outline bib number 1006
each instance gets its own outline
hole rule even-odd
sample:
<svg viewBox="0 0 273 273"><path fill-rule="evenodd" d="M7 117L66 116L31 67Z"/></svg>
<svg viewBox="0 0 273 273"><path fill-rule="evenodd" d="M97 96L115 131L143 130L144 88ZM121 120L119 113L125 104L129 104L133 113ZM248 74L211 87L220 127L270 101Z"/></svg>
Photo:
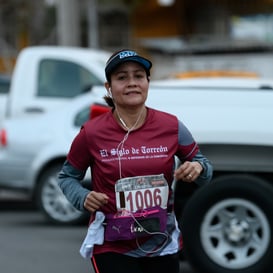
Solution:
<svg viewBox="0 0 273 273"><path fill-rule="evenodd" d="M129 191L119 192L117 195L117 204L119 208L124 208L132 212L144 209L155 206L159 206L163 208L167 208L168 191L168 187L163 186L165 187L159 187L143 189Z"/></svg>

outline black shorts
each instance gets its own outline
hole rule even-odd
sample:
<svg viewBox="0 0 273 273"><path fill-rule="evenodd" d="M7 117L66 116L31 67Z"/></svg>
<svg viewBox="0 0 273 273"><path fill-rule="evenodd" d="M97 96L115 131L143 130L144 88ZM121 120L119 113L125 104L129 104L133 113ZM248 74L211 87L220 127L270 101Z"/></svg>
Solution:
<svg viewBox="0 0 273 273"><path fill-rule="evenodd" d="M126 255L110 252L112 253L106 253L94 255L92 259L91 259L94 269L96 273L149 273L153 272L160 273L179 273L179 258L178 254L162 256L154 257L142 257L138 258L132 257Z"/></svg>

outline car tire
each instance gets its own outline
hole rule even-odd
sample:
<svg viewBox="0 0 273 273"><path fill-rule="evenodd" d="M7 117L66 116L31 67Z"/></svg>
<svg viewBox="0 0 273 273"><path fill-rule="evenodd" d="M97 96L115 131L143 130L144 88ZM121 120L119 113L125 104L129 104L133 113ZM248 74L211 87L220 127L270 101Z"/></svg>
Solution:
<svg viewBox="0 0 273 273"><path fill-rule="evenodd" d="M72 205L66 198L62 192L58 185L58 174L61 169L62 164L56 164L46 169L41 175L38 183L37 192L36 196L39 208L41 209L47 218L49 220L53 223L58 224L66 224L70 225L83 223L86 219L87 222L87 214L79 211L75 208Z"/></svg>
<svg viewBox="0 0 273 273"><path fill-rule="evenodd" d="M272 200L273 196L273 190L267 182L257 177L248 175L226 175L215 179L212 183L197 190L186 205L182 217L182 230L185 255L192 265L199 271L203 273L232 273L236 272L245 273L271 272L273 264L272 256L273 250L273 204Z"/></svg>

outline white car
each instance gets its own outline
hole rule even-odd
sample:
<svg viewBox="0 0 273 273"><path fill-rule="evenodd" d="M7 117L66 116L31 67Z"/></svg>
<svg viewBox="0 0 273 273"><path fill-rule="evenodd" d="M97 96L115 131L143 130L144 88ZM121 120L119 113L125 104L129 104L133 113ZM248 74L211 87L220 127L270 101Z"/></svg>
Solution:
<svg viewBox="0 0 273 273"><path fill-rule="evenodd" d="M18 56L16 60L16 64L13 70L9 94L7 102L0 111L0 120L3 116L1 110L5 115L5 117L10 117L39 114L44 113L53 109L61 108L72 99L77 96L81 95L88 91L93 86L103 86L105 79L104 67L106 62L110 55L110 53L101 50L72 47L48 46L36 46L23 49Z"/></svg>
<svg viewBox="0 0 273 273"><path fill-rule="evenodd" d="M39 206L52 221L59 223L75 223L81 221L83 217L81 213L73 208L63 195L60 190L57 184L57 174L60 170L70 146L72 140L79 130L81 125L90 118L90 107L95 100L98 103L103 103L102 95L95 92L89 92L72 100L68 105L59 110L53 110L44 114L19 118L8 119L4 121L0 133L0 187L19 190L24 192L37 201Z"/></svg>
<svg viewBox="0 0 273 273"><path fill-rule="evenodd" d="M210 185L199 188L197 184L178 181L173 186L175 197L175 212L184 235L184 248L190 262L201 272L217 273L222 272L232 273L237 272L271 272L272 266L273 232L273 129L272 125L273 109L273 81L248 79L205 79L171 80L151 82L147 104L148 106L175 114L186 124L199 144L202 151L214 165L214 178ZM90 117L90 105L95 102L103 103L102 97L106 92L103 87L95 87L92 92L71 100L67 107L35 118L6 120L0 138L0 186L23 188L37 198L43 209L50 218L57 222L67 223L76 222L84 215L72 208L60 191L57 185L57 175L69 149L71 142L83 122Z"/></svg>

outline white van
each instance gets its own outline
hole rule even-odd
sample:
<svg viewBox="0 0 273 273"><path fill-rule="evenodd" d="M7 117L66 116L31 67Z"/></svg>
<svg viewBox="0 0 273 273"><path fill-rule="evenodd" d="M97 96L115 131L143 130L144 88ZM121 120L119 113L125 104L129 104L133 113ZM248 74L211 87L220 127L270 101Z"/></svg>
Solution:
<svg viewBox="0 0 273 273"><path fill-rule="evenodd" d="M94 86L101 85L105 82L104 67L106 62L110 55L110 53L101 50L97 50L80 48L53 46L37 46L25 48L21 51L17 59L13 74L7 104L1 107L0 118L5 112L7 117L30 114L35 114L44 113L51 109L60 107L68 102L72 98L89 91Z"/></svg>

